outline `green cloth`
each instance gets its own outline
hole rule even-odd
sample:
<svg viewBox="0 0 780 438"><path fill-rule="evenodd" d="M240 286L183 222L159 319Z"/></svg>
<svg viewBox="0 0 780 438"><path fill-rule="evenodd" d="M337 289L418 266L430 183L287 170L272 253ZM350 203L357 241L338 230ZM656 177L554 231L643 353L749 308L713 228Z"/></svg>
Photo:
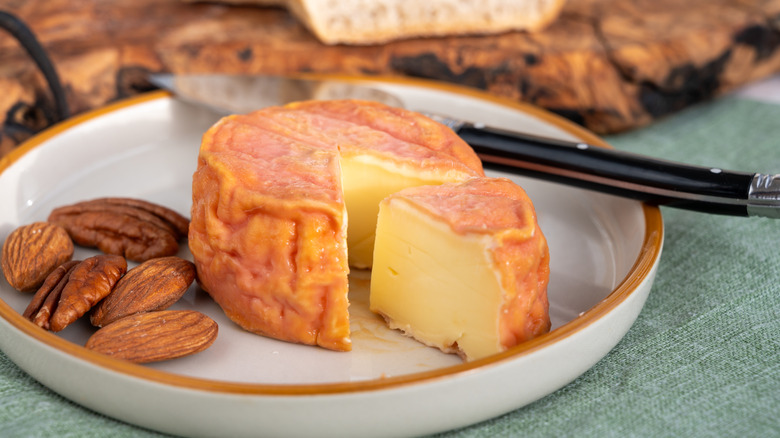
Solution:
<svg viewBox="0 0 780 438"><path fill-rule="evenodd" d="M664 208L665 245L657 277L645 307L626 337L600 362L568 386L528 406L497 418L459 430L439 434L443 437L565 437L643 436L696 437L714 436L757 437L780 436L780 220L726 217ZM689 109L644 129L605 139L616 148L677 161L743 171L780 172L780 106L731 96ZM0 436L90 437L157 436L160 435L110 419L82 408L49 391L19 369L0 352Z"/></svg>

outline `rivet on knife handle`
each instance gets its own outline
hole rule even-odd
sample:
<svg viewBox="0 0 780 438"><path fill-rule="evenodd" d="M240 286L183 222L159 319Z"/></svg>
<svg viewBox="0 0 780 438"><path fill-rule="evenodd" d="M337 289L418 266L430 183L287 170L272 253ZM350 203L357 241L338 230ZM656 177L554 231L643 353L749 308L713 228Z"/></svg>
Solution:
<svg viewBox="0 0 780 438"><path fill-rule="evenodd" d="M588 189L644 201L653 204L718 214L780 218L780 176L727 171L716 168L687 165L606 148L594 147L584 143L547 138L489 127L481 124L434 116L435 119L449 126L473 147L487 168L495 168Z"/></svg>

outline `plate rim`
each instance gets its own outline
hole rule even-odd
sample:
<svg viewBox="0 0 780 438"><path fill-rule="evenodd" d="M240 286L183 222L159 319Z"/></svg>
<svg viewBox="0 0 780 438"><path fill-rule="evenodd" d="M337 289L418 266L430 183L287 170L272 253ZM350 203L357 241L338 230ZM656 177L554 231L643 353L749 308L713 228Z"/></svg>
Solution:
<svg viewBox="0 0 780 438"><path fill-rule="evenodd" d="M391 377L350 382L285 384L232 382L180 375L116 359L94 352L40 328L24 318L0 298L0 317L12 326L34 340L93 365L133 378L189 389L217 393L268 396L304 396L330 394L340 394L391 389L448 378L473 371L501 365L541 349L552 346L598 321L630 297L651 274L662 249L664 228L660 207L640 203L645 223L645 230L638 256L622 281L596 305L552 331L500 353L481 359L428 371ZM595 134L568 120L536 106L493 95L483 91L454 84L414 78L370 76L353 76L338 74L301 74L294 77L362 82L376 82L424 88L462 95L526 113L593 145L610 148L611 146ZM123 99L78 115L50 127L30 138L0 159L0 175L26 154L67 130L105 115L138 105L162 99L175 99L174 95L168 91L158 90Z"/></svg>

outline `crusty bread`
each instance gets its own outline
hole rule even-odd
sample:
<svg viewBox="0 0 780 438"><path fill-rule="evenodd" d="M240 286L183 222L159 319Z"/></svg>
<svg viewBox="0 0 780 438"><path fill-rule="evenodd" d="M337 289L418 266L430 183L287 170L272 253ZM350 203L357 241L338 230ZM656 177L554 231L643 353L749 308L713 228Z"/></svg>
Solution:
<svg viewBox="0 0 780 438"><path fill-rule="evenodd" d="M491 34L514 30L536 31L545 27L557 18L566 0L220 0L230 3L285 6L323 43L361 45L382 43L394 40L415 37L478 34Z"/></svg>
<svg viewBox="0 0 780 438"><path fill-rule="evenodd" d="M327 0L288 0L287 7L325 44L370 44L411 37L495 33L513 30L535 31L544 27L557 17L565 0Z"/></svg>

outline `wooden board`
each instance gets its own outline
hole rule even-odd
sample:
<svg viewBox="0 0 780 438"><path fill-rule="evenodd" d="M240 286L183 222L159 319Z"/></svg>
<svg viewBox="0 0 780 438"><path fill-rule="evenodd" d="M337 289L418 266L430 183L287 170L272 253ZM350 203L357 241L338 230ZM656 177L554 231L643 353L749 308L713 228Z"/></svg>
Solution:
<svg viewBox="0 0 780 438"><path fill-rule="evenodd" d="M327 46L320 43L284 9L164 0L80 0L6 0L1 7L27 22L51 56L64 83L71 112L76 114L149 89L145 74L159 71L252 73L329 72L366 75L394 75L430 78L482 89L499 96L536 104L581 124L599 134L613 133L632 129L780 70L780 0L568 0L560 19L540 33L511 32L498 35L411 39L373 46ZM0 154L51 123L54 104L42 77L26 54L7 33L0 31Z"/></svg>

